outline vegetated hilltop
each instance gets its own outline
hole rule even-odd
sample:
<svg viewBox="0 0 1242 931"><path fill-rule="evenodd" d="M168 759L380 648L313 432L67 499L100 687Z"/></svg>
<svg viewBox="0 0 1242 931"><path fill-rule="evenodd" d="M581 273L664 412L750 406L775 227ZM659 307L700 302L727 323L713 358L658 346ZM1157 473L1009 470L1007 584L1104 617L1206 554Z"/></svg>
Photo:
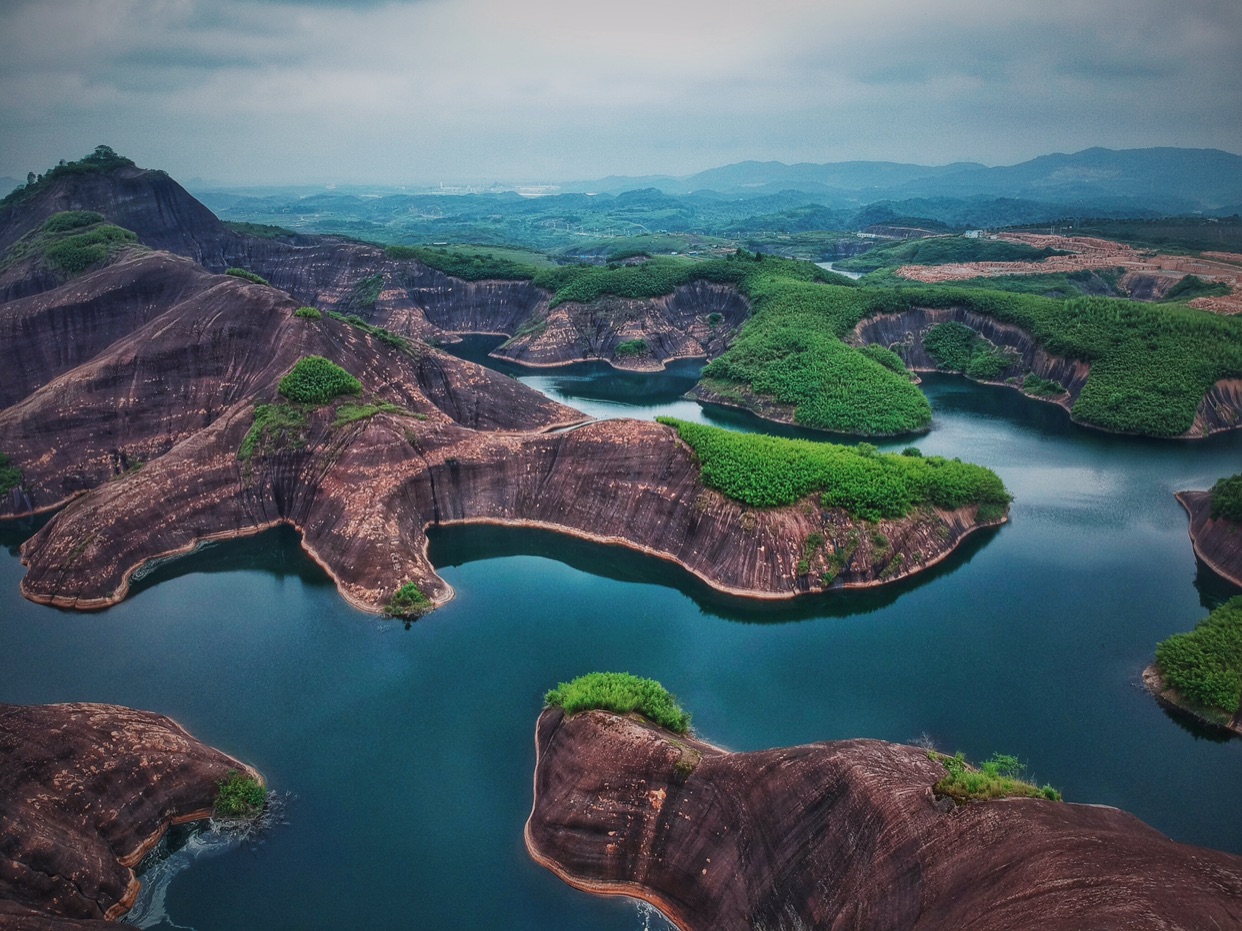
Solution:
<svg viewBox="0 0 1242 931"><path fill-rule="evenodd" d="M228 246L207 267L234 267L260 276L308 305L341 313L398 335L438 341L466 332L500 333L510 338L495 354L530 365L554 365L599 358L627 368L658 369L667 358L711 357L696 395L702 400L744 407L772 419L840 433L886 435L925 429L931 410L902 363L928 367L921 334L944 313L970 329L1006 327L1008 342L974 364L966 374L1019 387L1067 406L1079 422L1117 432L1194 437L1238 426L1242 377L1242 324L1174 306L1155 307L1124 301L1067 301L1026 294L892 282L859 286L810 265L741 252L705 262L660 257L631 265L536 268L502 258L409 247L380 248L330 239L293 240L236 234L213 219L194 225L195 257ZM127 213L140 243L184 239L186 234L168 231L166 217L196 213L189 206L169 212L150 208L173 184L165 176L152 175L146 212L131 202ZM12 233L17 210L26 212L30 232L39 229L50 192L84 177L104 219L111 199L93 188L104 173L68 176L12 205L0 219ZM901 330L864 323L891 317L911 324ZM126 184L138 183L126 166L117 170ZM94 207L78 198L72 206L86 211ZM175 197L192 201L179 187Z"/></svg>
<svg viewBox="0 0 1242 931"><path fill-rule="evenodd" d="M1003 520L1008 499L1000 483L947 496L923 475L938 464L897 465L873 455L847 472L866 483L873 467L905 477L898 499L840 495L819 472L787 501L754 503L735 487L716 492L704 480L705 461L669 426L615 420L550 434L584 417L515 381L354 316L301 304L246 268L218 276L186 258L128 246L55 287L0 304L0 338L6 370L0 420L0 517L61 509L24 547L23 593L34 600L83 609L103 607L125 597L134 574L158 560L189 551L204 540L250 534L283 522L300 529L305 547L331 572L344 595L359 606L400 615L421 614L452 595L426 558L426 526L469 521L533 525L636 548L677 563L718 589L760 597L787 597L832 586L877 585L936 564L974 529ZM555 269L548 304L596 303L606 292L729 286L764 263L734 258L713 265L717 282L692 281L684 266L655 263L619 277L616 269ZM95 227L96 216L54 214L13 241L55 230ZM826 274L812 266L789 264L791 273L819 280ZM838 449L835 459L851 461L864 453Z"/></svg>
<svg viewBox="0 0 1242 931"><path fill-rule="evenodd" d="M134 870L171 825L206 819L215 812L226 816L249 815L253 810L219 807L223 785L242 785L263 805L266 792L256 770L194 739L173 721L161 715L113 705L76 703L36 706L0 705L0 846L5 866L0 872L0 927L32 929L108 928L134 905L140 886Z"/></svg>
<svg viewBox="0 0 1242 931"><path fill-rule="evenodd" d="M1141 929L1232 927L1242 921L1242 858L1173 842L1132 816L1111 807L1058 803L1056 790L1024 782L1016 759L998 755L975 769L958 757L874 740L847 740L747 753L729 753L676 728L664 730L646 716L680 724L685 713L655 683L615 674L597 674L553 689L537 724L534 802L524 835L530 856L568 883L591 893L637 897L656 906L681 929L808 927L894 928L912 931L1074 928Z"/></svg>

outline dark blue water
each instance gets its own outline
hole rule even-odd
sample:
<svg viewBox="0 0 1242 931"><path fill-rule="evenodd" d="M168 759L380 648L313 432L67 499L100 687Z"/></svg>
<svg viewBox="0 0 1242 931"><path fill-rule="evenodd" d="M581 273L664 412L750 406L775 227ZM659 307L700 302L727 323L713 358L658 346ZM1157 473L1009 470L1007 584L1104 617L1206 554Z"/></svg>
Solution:
<svg viewBox="0 0 1242 931"><path fill-rule="evenodd" d="M163 902L170 921L197 929L442 928L636 929L643 921L632 905L576 893L530 862L521 843L534 763L533 726L546 688L594 668L626 670L661 680L683 699L703 737L737 750L862 735L906 742L926 733L948 751L1016 753L1071 800L1120 805L1178 839L1242 853L1242 741L1218 742L1197 735L1161 711L1136 683L1158 640L1193 624L1233 589L1196 563L1173 490L1205 486L1242 466L1242 436L1184 445L1111 437L1074 427L1060 410L1008 391L935 376L926 382L936 419L920 448L992 466L1016 496L1010 525L975 538L955 557L918 580L878 592L835 594L789 604L754 604L718 596L669 565L627 552L540 533L459 527L434 536L432 556L458 594L452 604L408 628L350 610L286 531L219 546L158 570L127 602L100 614L77 615L31 605L16 594L22 569L13 549L0 549L0 701L115 701L173 715L197 736L257 765L277 788L295 793L288 821L257 848L201 858L169 882ZM635 383L598 368L528 378L564 398L624 395ZM667 410L707 418L677 396L684 389L673 372L663 391L637 400L637 417Z"/></svg>

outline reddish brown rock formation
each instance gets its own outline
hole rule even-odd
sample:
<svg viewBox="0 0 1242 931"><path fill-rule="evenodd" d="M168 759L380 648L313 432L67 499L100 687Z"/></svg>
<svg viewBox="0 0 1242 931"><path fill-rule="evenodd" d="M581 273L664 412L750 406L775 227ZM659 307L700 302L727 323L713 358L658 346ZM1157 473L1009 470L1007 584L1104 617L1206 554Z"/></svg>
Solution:
<svg viewBox="0 0 1242 931"><path fill-rule="evenodd" d="M185 256L217 273L235 265L259 274L303 304L360 316L370 323L423 340L451 343L462 333L491 333L515 338L496 355L521 364L552 366L587 360L603 360L623 368L656 370L672 359L715 355L724 349L724 341L749 313L749 304L733 289L702 283L680 287L673 295L647 300L606 299L585 306L568 304L549 310L551 293L524 280L465 282L413 259L394 259L380 247L335 238L293 235L262 239L235 233L165 173L129 167L109 171L61 177L46 189L0 213L0 258L13 242L60 210L88 210L100 213L110 222L133 231L144 246ZM0 274L0 299L28 296L57 286L58 277L21 268ZM618 344L639 337L650 347L642 357L616 356ZM707 318L718 312L722 318L713 326Z"/></svg>
<svg viewBox="0 0 1242 931"><path fill-rule="evenodd" d="M97 921L116 918L132 907L140 887L132 868L156 845L170 825L208 818L222 781L232 769L260 779L252 768L191 738L179 725L162 715L110 705L78 703L42 706L0 705L0 928L94 927Z"/></svg>
<svg viewBox="0 0 1242 931"><path fill-rule="evenodd" d="M1182 491L1174 495L1189 515L1189 532L1195 554L1214 571L1235 585L1242 586L1242 529L1234 522L1223 518L1215 519L1211 516L1211 491Z"/></svg>
<svg viewBox="0 0 1242 931"><path fill-rule="evenodd" d="M693 738L678 738L645 722L598 711L567 717L551 708L538 719L534 806L526 828L526 844L533 858L579 889L646 899L683 929L818 928L900 931L1050 931L1231 928L1242 926L1242 858L1174 842L1117 809L1025 799L970 803L959 808L936 802L931 788L946 772L920 749L869 740L841 741L752 753L729 753Z"/></svg>
<svg viewBox="0 0 1242 931"><path fill-rule="evenodd" d="M349 601L372 611L381 608L399 585L412 580L437 603L452 595L425 557L427 525L480 522L542 527L634 548L676 562L721 590L770 598L823 588L824 553L804 554L804 542L813 532L851 554L834 585L873 585L918 571L944 558L977 525L972 508L948 513L928 509L879 526L889 542L879 547L840 511L822 511L811 500L789 508L752 511L702 486L695 457L669 427L613 420L566 432L547 432L584 418L511 379L416 343L398 347L345 322L294 317L297 302L273 288L208 273L187 260L146 252L43 294L0 306L0 331L24 341L26 361L12 393L29 392L0 413L0 448L24 474L21 491L0 502L0 517L55 508L76 497L23 547L24 595L38 601L89 610L123 599L136 570L209 540L251 534L284 522L300 529L306 549L330 572ZM260 404L278 401L277 384L300 356L326 355L362 381L365 396L341 400L392 406L351 423L338 418L339 401L308 414L304 435L241 460L238 454ZM76 349L61 351L56 346L66 333L81 333ZM131 286L148 279L169 281L163 290Z"/></svg>
<svg viewBox="0 0 1242 931"><path fill-rule="evenodd" d="M1201 726L1220 733L1242 736L1242 703L1233 718L1224 721L1215 719L1204 714L1191 703L1186 700L1183 695L1164 680L1156 666L1152 664L1145 668L1142 674L1142 679L1144 686L1161 706L1175 715L1192 719Z"/></svg>

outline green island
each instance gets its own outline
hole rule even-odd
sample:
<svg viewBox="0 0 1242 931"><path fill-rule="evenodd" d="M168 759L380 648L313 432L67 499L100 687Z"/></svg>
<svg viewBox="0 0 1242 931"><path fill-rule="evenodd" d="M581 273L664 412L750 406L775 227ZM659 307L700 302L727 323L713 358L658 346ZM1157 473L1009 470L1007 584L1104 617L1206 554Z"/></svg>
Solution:
<svg viewBox="0 0 1242 931"><path fill-rule="evenodd" d="M226 777L217 783L218 791L213 812L216 817L228 819L250 818L260 813L266 803L267 791L263 784L253 777L244 775L236 770L230 770Z"/></svg>
<svg viewBox="0 0 1242 931"><path fill-rule="evenodd" d="M1156 646L1155 669L1166 686L1175 690L1188 710L1210 721L1227 727L1242 711L1242 596L1235 596L1214 610L1191 631L1173 635Z"/></svg>
<svg viewBox="0 0 1242 931"><path fill-rule="evenodd" d="M1038 786L1024 779L1026 768L1014 755L996 754L976 767L968 763L961 752L951 756L933 750L928 752L928 758L945 766L946 775L933 786L933 792L939 797L952 799L959 805L969 802L1003 798L1023 797L1057 801L1062 801L1061 793L1050 785Z"/></svg>
<svg viewBox="0 0 1242 931"><path fill-rule="evenodd" d="M687 734L690 730L690 715L681 708L673 695L658 682L626 673L606 672L595 672L578 677L547 692L544 699L546 707L560 707L568 716L590 710L604 710L624 715L634 713L641 715L657 725L678 734Z"/></svg>
<svg viewBox="0 0 1242 931"><path fill-rule="evenodd" d="M818 492L823 507L839 507L863 520L902 517L918 506L928 505L948 509L978 505L977 519L985 523L1002 518L1011 498L999 476L984 467L933 456L923 457L912 447L908 455L882 454L868 444L849 446L756 434L746 434L661 416L658 421L673 428L698 456L704 484L753 507L773 507L792 504L809 494Z"/></svg>

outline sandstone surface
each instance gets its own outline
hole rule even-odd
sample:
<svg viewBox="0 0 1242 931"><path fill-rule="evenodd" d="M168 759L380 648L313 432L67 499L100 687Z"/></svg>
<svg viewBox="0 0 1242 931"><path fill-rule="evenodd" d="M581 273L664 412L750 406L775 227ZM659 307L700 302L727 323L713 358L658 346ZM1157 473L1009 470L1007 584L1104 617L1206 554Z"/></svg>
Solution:
<svg viewBox="0 0 1242 931"><path fill-rule="evenodd" d="M569 717L551 708L538 719L534 803L524 836L532 857L572 885L592 893L638 897L655 905L681 929L808 928L899 931L1051 931L1232 928L1242 925L1242 858L1177 843L1116 808L1028 799L970 802L960 807L934 797L932 787L946 772L921 749L870 740L852 740L735 754L690 737L677 737L642 720L594 710Z"/></svg>
<svg viewBox="0 0 1242 931"><path fill-rule="evenodd" d="M260 779L259 774L241 762L192 738L179 725L162 715L111 705L75 703L43 706L0 705L0 927L18 929L97 927L124 914L134 903L140 886L133 870L172 825L209 818L220 783L232 770Z"/></svg>

